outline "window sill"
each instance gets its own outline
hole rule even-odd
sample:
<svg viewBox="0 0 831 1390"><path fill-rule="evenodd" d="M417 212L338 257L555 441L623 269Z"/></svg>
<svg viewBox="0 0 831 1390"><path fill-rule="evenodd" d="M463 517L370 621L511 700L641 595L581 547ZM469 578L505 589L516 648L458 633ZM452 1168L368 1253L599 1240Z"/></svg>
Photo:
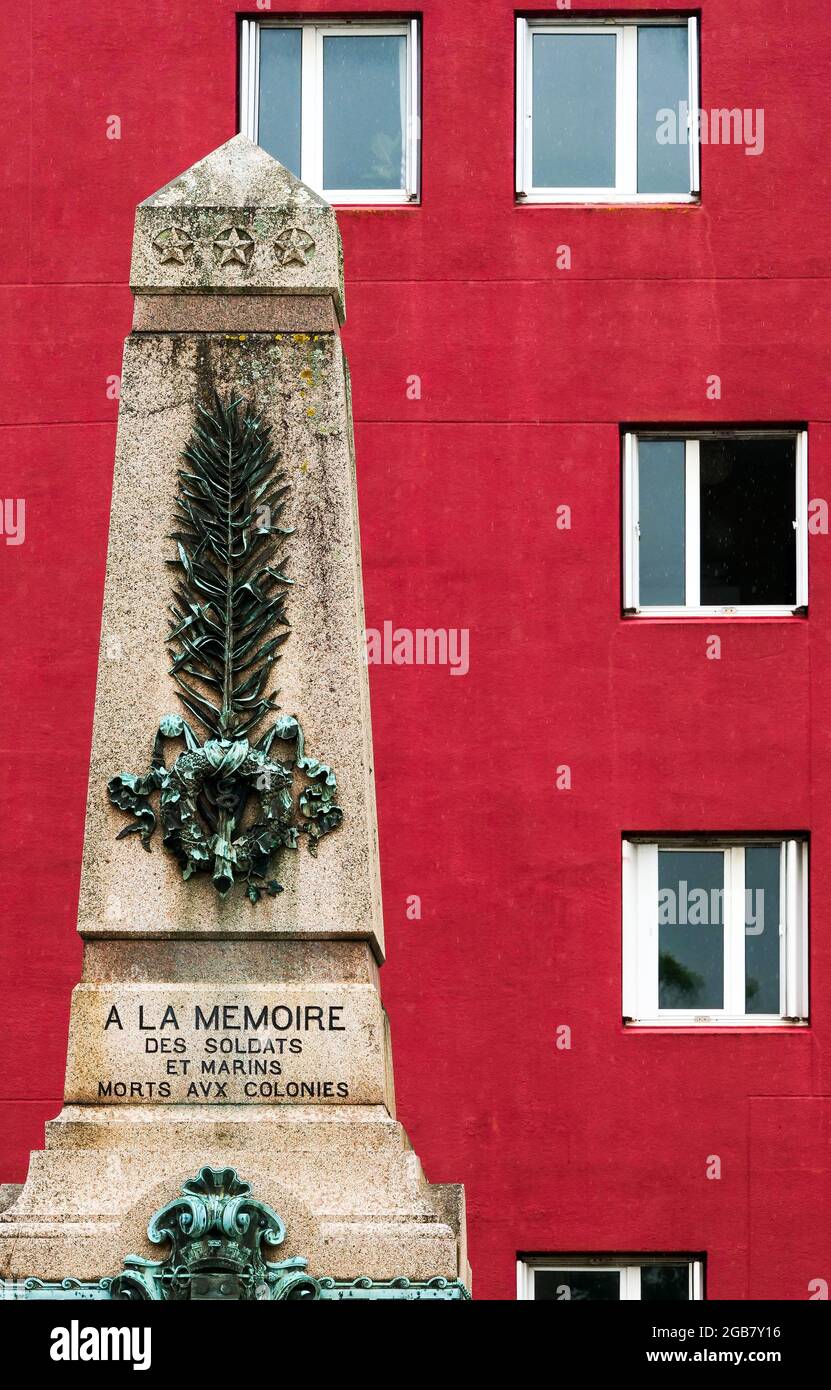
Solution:
<svg viewBox="0 0 831 1390"><path fill-rule="evenodd" d="M787 1031L804 1032L810 1029L810 1020L785 1018L761 1015L752 1021L733 1017L721 1019L712 1017L698 1023L690 1019L636 1019L622 1021L623 1031L628 1034L633 1033L654 1034L667 1032L691 1034L705 1032L729 1032L739 1034L754 1034Z"/></svg>
<svg viewBox="0 0 831 1390"><path fill-rule="evenodd" d="M397 207L420 206L420 200L407 193L385 193L379 192L372 194L346 190L323 190L318 194L334 207Z"/></svg>
<svg viewBox="0 0 831 1390"><path fill-rule="evenodd" d="M770 619L805 619L808 615L807 606L749 606L743 607L723 607L711 606L685 607L663 607L628 609L623 610L623 620L663 619L676 620L714 619L736 621L743 621L763 618Z"/></svg>
<svg viewBox="0 0 831 1390"><path fill-rule="evenodd" d="M539 206L543 205L585 207L624 206L636 206L656 208L700 205L701 199L699 194L646 194L602 192L595 194L582 194L572 191L560 193L544 191L525 194L517 193L515 197L516 206Z"/></svg>

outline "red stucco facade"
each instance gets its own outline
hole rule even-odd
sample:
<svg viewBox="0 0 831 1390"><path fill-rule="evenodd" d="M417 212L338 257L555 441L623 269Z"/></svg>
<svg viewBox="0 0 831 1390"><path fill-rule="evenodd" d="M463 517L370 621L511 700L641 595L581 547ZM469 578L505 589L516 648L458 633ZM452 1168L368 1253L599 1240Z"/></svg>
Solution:
<svg viewBox="0 0 831 1390"><path fill-rule="evenodd" d="M831 498L831 290L828 277L828 83L831 31L810 0L701 0L701 105L765 109L765 154L752 159L738 146L704 148L700 206L518 207L514 197L514 7L505 0L423 0L423 165L421 206L342 210L348 318L344 336L352 370L368 625L470 629L470 673L453 679L448 668L372 666L371 681L388 957L381 982L393 1029L399 1110L431 1181L465 1181L476 1295L513 1299L516 1251L705 1252L708 1298L807 1299L811 1280L831 1277L831 752L831 538L810 537L810 616L773 620L628 620L621 617L621 424L805 423L809 431L809 497ZM2 496L26 499L26 543L0 549L3 594L0 997L0 1178L19 1182L61 1097L70 993L81 964L75 922L117 406L108 390L132 316L127 280L134 204L235 132L237 73L235 0L43 0L2 7L0 32L13 74L0 93L5 168L0 249ZM811 1026L804 1030L625 1032L621 1020L620 840L623 831L811 832ZM273 2L272 11L391 13L371 0L326 7ZM572 789L555 790L556 767L571 767ZM706 659L709 634L722 637L721 661ZM571 507L571 530L556 528L557 505ZM722 1179L707 1180L707 1157L721 1156ZM556 247L571 247L571 269L556 269ZM571 1050L554 1046L561 1024L572 1029ZM422 920L407 920L409 896L421 897ZM710 375L722 377L722 399L707 399ZM107 118L121 117L121 140L107 139ZM407 395L411 375L421 376L421 399ZM654 0L648 13L679 10Z"/></svg>

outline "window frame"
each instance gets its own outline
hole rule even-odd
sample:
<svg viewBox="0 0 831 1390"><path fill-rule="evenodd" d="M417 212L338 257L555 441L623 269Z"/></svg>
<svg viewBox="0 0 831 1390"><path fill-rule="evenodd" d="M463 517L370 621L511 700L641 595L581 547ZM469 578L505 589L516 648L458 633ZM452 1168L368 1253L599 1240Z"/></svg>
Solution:
<svg viewBox="0 0 831 1390"><path fill-rule="evenodd" d="M650 429L625 431L623 437L623 611L626 618L755 617L783 617L806 614L808 607L808 430L793 427L782 429L700 429L696 430ZM638 444L640 440L683 440L685 444L685 556L686 592L700 599L700 523L699 448L701 440L718 439L793 439L795 443L796 600L794 604L740 605L702 605L700 601L674 605L641 606L639 602L639 493Z"/></svg>
<svg viewBox="0 0 831 1390"><path fill-rule="evenodd" d="M600 1269L618 1272L621 1276L620 1286L621 1294L620 1301L641 1301L641 1270L644 1265L667 1264L687 1264L689 1271L689 1301L704 1301L704 1259L685 1255L637 1255L633 1256L589 1254L575 1255L550 1255L526 1255L517 1257L517 1301L534 1301L534 1276L537 1271L557 1273L593 1272Z"/></svg>
<svg viewBox="0 0 831 1390"><path fill-rule="evenodd" d="M735 837L697 835L625 836L622 848L622 1016L627 1027L714 1028L803 1027L809 1024L809 966L808 903L809 881L808 839L803 835L764 834ZM721 1010L659 1009L658 853L662 850L722 851L725 857L724 898L724 1006ZM782 854L780 877L780 1014L750 1014L735 1006L745 997L744 849L765 845L780 845Z"/></svg>
<svg viewBox="0 0 831 1390"><path fill-rule="evenodd" d="M260 35L263 28L301 29L301 179L331 204L398 206L418 203L420 198L421 128L420 101L420 22L417 18L385 21L376 17L311 17L283 15L274 17L241 20L239 43L239 130L258 143L260 60ZM401 36L407 39L407 78L405 140L405 187L401 189L327 189L323 187L323 45L326 37L352 36L357 32L365 36Z"/></svg>
<svg viewBox="0 0 831 1390"><path fill-rule="evenodd" d="M698 17L671 15L622 18L610 16L581 21L535 16L520 16L516 18L515 147L515 191L518 202L532 204L690 204L700 200L699 73ZM533 184L533 72L532 49L534 33L559 31L587 34L615 33L618 40L616 50L616 184L614 188L576 188L538 187ZM689 192L682 193L637 192L637 28L649 26L688 28L687 140L689 155Z"/></svg>

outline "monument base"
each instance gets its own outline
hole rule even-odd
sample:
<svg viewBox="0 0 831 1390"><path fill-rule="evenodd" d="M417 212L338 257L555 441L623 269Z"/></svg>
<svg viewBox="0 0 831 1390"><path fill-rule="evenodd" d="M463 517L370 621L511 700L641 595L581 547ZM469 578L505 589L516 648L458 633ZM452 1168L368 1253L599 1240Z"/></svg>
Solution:
<svg viewBox="0 0 831 1390"><path fill-rule="evenodd" d="M286 1225L280 1257L306 1265L315 1278L353 1283L359 1270L362 1280L386 1282L469 1281L462 1188L458 1185L429 1185L404 1130L381 1106L226 1106L146 1106L68 1106L46 1126L46 1149L32 1153L27 1180L12 1205L0 1214L0 1269L7 1276L6 1291L26 1280L96 1282L118 1275L127 1256L158 1260L158 1250L148 1241L147 1223L204 1164L225 1170L231 1164Z"/></svg>
<svg viewBox="0 0 831 1390"><path fill-rule="evenodd" d="M32 1153L26 1183L14 1192L0 1192L0 1296L185 1298L212 1281L243 1292L205 1296L250 1297L255 1286L273 1298L356 1296L410 1296L422 1284L424 1296L465 1297L468 1278L462 1188L429 1185L395 1113L388 1026L377 988L377 966L369 944L349 941L92 941L85 942L83 979L73 993L65 1102L61 1115L47 1124L45 1149ZM276 1266L244 1248L248 1209L267 1213L261 1239L284 1246ZM184 1224L170 1226L158 1218L173 1203L182 1205ZM204 1208L202 1237L189 1211L192 1200Z"/></svg>

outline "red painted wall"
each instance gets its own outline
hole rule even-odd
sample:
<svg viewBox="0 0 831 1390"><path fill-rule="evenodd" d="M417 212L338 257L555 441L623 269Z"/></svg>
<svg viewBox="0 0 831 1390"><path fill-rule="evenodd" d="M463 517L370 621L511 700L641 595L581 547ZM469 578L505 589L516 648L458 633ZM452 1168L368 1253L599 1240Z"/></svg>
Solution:
<svg viewBox="0 0 831 1390"><path fill-rule="evenodd" d="M702 0L702 105L765 108L765 154L753 159L736 146L703 149L701 206L662 208L516 207L513 196L513 6L506 0L423 0L423 206L342 212L368 624L469 627L472 665L465 679L438 668L371 668L388 956L382 984L393 1026L400 1114L432 1180L465 1180L477 1296L512 1299L516 1251L706 1251L709 1297L806 1299L810 1279L831 1278L829 1112L831 1034L831 742L827 733L831 653L831 539L811 537L810 619L625 623L620 616L619 424L626 422L808 422L811 497L831 497L831 415L827 80L831 35L810 0ZM134 205L236 130L235 0L38 0L2 8L0 34L14 74L0 89L5 171L0 241L2 496L27 498L26 544L0 548L3 595L0 996L0 1178L21 1181L45 1120L60 1108L70 990L80 971L75 919L117 403L106 396L131 319L127 277ZM624 1034L620 1021L620 836L633 829L811 830L812 1028L801 1032ZM553 790L559 763L572 766L572 791ZM572 507L572 531L554 529L557 503ZM704 658L708 633L722 636L721 662ZM722 1180L705 1180L706 1157L722 1156ZM572 270L555 269L555 247L572 247ZM555 1050L556 1027L572 1027L572 1050ZM705 398L710 373L723 377L722 401ZM405 899L422 897L422 921L406 920ZM406 377L422 376L422 400L407 400ZM111 114L122 119L121 141L105 138ZM367 0L337 10L386 11Z"/></svg>

